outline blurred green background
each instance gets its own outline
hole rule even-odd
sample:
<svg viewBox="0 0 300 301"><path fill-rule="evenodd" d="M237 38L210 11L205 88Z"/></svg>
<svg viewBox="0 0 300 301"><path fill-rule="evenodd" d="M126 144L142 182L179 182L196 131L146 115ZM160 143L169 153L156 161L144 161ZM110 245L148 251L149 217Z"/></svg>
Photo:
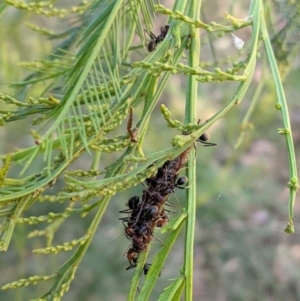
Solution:
<svg viewBox="0 0 300 301"><path fill-rule="evenodd" d="M294 220L296 232L292 236L284 233L288 215L288 162L284 137L276 132L282 125L280 113L275 110L276 96L269 69L262 67L265 56L262 46L260 60L250 88L241 104L233 109L210 129L211 141L217 143L216 147L197 146L197 215L194 269L194 299L203 301L278 300L300 300L300 251L299 196L296 203ZM68 301L125 300L133 271L125 271L128 264L125 254L130 242L124 236L123 224L119 221L119 210L125 209L125 204L130 196L141 195L143 187L139 186L114 196L90 248L78 269L69 291L62 300ZM0 92L15 95L15 91L7 83L21 80L30 73L19 66L19 62L38 60L47 57L56 41L49 40L24 26L25 21L34 22L51 30L62 30L70 20L65 23L55 18L49 19L33 16L26 12L8 8L0 18ZM0 286L12 281L36 275L53 274L69 256L68 252L55 255L35 255L31 251L36 248L45 247L45 238L27 239L27 234L36 229L43 229L48 225L43 223L35 226L20 225L16 227L12 242L7 252L0 255ZM300 135L300 117L299 86L300 78L299 57L290 57L289 65L285 65L284 87L289 107L297 159L299 163ZM237 87L235 83L210 84L199 84L198 116L203 121L211 116L230 98ZM22 147L32 146L34 142L29 132L32 127L29 119L11 123L0 129L0 153L4 154ZM168 128L157 106L147 133L145 152L157 151L170 145L171 138L178 132ZM223 12L229 12L238 18L247 18L248 1L203 1L204 19L224 23ZM161 98L161 103L167 104L175 119L184 120L185 77L175 75ZM151 300L156 300L162 289L170 283L168 279L178 277L183 259L184 236L175 245L166 263ZM54 238L53 245L61 244L84 235L91 219L89 215L82 219L72 216L61 227ZM50 288L52 281L16 290L0 291L0 300L24 301L35 298ZM239 149L233 148L240 134L239 126L249 106L258 85L263 79L266 83L251 119L252 130L247 131L246 138ZM232 46L232 39L230 35L214 40L213 45L216 58L225 62L228 57L245 58L248 51L240 53ZM26 216L39 215L63 210L65 204L53 203L38 203L28 210ZM280 5L270 2L273 8L271 12L275 33L286 26L287 20ZM213 57L206 33L202 31L203 43L201 62L212 61ZM85 168L91 164L91 157L84 155L75 164L74 168ZM247 44L252 31L248 28L237 33ZM166 18L158 17L153 31L157 32L166 23ZM52 191L45 192L53 194L64 186L60 178ZM155 240L150 253L150 259L162 242ZM184 191L178 191L176 196L180 203L184 204ZM37 97L42 91L41 87L29 91ZM116 159L116 154L103 157L111 163ZM36 162L36 173L43 167L43 162ZM161 1L165 6L171 8L173 1ZM174 214L179 214L181 206L177 205ZM296 39L287 51L300 42ZM1 108L11 108L0 101ZM163 241L164 236L157 233L156 237ZM66 6L75 1L63 1ZM275 52L281 50L273 43ZM136 122L139 116L134 116Z"/></svg>

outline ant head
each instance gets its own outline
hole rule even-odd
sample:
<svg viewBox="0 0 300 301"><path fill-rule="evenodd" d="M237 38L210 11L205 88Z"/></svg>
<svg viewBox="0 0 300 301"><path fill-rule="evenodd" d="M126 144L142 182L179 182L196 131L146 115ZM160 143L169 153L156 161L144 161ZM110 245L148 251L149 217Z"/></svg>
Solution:
<svg viewBox="0 0 300 301"><path fill-rule="evenodd" d="M210 139L210 135L208 133L204 133L195 141L199 142L205 146L214 146L218 144L208 142Z"/></svg>
<svg viewBox="0 0 300 301"><path fill-rule="evenodd" d="M203 133L197 140L197 141L202 142L206 142L210 140L210 135L207 133Z"/></svg>
<svg viewBox="0 0 300 301"><path fill-rule="evenodd" d="M180 186L181 186L187 183L188 182L188 178L186 176L182 176L180 177L179 177L176 184Z"/></svg>
<svg viewBox="0 0 300 301"><path fill-rule="evenodd" d="M136 209L138 206L139 201L139 197L138 196L134 196L129 199L127 204L126 205L131 209Z"/></svg>

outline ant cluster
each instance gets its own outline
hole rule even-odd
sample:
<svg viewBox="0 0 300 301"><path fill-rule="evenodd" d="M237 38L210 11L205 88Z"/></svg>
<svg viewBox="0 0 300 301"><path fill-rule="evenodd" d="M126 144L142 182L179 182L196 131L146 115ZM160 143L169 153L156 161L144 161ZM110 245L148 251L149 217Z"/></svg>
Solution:
<svg viewBox="0 0 300 301"><path fill-rule="evenodd" d="M150 36L151 39L148 44L147 47L148 51L151 52L155 50L158 43L161 43L159 42L163 41L167 34L170 26L168 25L163 26L165 27L161 27L161 33L157 36L151 32L144 31Z"/></svg>
<svg viewBox="0 0 300 301"><path fill-rule="evenodd" d="M156 227L160 228L168 223L168 218L167 214L169 211L164 208L170 194L174 193L175 188L184 189L184 186L188 181L187 177L183 176L179 177L179 171L186 165L190 147L174 159L166 161L162 166L158 168L157 172L145 181L146 187L143 191L141 198L137 196L131 197L125 205L129 208L119 212L128 214L128 217L120 218L121 219L125 229L125 236L132 242L127 252L127 257L130 264L126 271L137 266L138 255L148 249L149 245L153 238L153 234ZM206 146L215 144L212 143L208 143L209 136L204 134L196 141L200 142ZM145 276L148 272L151 264L145 264L143 269Z"/></svg>

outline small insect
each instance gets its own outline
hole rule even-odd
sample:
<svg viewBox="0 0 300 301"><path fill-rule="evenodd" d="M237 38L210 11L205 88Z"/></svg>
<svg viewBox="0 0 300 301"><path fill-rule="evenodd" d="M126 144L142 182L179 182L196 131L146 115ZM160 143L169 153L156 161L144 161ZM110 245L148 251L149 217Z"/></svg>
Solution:
<svg viewBox="0 0 300 301"><path fill-rule="evenodd" d="M154 36L156 35L150 31L150 32L145 31L150 37L151 39L148 44L147 47L148 51L151 52L155 50L158 43L161 43L159 42L163 41L167 34L170 26L168 25L163 26L165 27L161 27L161 32L158 36Z"/></svg>
<svg viewBox="0 0 300 301"><path fill-rule="evenodd" d="M232 32L231 34L233 39L233 43L234 47L238 50L241 50L244 46L245 42L234 34Z"/></svg>
<svg viewBox="0 0 300 301"><path fill-rule="evenodd" d="M129 116L127 124L127 131L130 138L131 143L132 142L136 142L138 141L136 137L138 132L137 128L132 130L133 111L132 107L130 107Z"/></svg>

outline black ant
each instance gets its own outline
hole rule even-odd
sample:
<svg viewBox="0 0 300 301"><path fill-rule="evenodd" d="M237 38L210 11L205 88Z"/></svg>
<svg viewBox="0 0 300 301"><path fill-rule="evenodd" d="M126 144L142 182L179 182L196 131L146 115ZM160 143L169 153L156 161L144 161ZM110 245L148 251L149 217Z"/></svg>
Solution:
<svg viewBox="0 0 300 301"><path fill-rule="evenodd" d="M144 215L147 220L151 220L158 212L159 208L157 206L148 204L145 204L144 208L145 212L145 214Z"/></svg>
<svg viewBox="0 0 300 301"><path fill-rule="evenodd" d="M148 44L147 47L148 51L151 52L155 50L158 43L161 43L159 42L163 41L167 34L170 26L168 25L163 26L165 27L161 27L161 33L157 36L150 31L150 32L145 31L150 37L151 39Z"/></svg>

